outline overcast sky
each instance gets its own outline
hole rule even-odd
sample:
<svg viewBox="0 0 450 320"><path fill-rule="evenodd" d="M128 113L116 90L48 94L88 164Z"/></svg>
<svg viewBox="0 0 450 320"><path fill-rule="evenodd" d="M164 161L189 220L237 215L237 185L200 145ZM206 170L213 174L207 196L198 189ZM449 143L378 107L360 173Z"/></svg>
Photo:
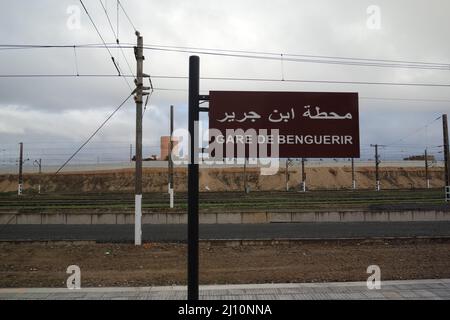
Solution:
<svg viewBox="0 0 450 320"><path fill-rule="evenodd" d="M450 3L446 0L413 1L393 0L382 1L344 0L299 1L229 0L151 1L121 0L133 23L143 36L145 44L332 56L444 63L450 64L450 44L448 40ZM41 157L62 163L130 92L123 78L81 78L0 78L0 160L2 165L10 163L16 155L19 141L25 141L26 155L31 158ZM391 144L395 146L383 150L383 158L398 157L415 153L427 146L436 156L442 141L441 121L432 121L450 110L450 87L391 86L346 84L216 81L201 81L201 91L206 94L209 90L237 90L358 92L360 97L360 128L362 157L371 157L370 143ZM355 81L450 84L450 70L430 70L286 62L274 61L201 55L201 76L222 77ZM100 44L101 40L78 1L53 0L17 1L4 1L0 15L0 44ZM77 64L79 74L117 74L106 49L76 49L62 49L30 49L0 50L0 74L76 74ZM152 82L156 88L175 89L180 91L154 91L144 118L144 150L147 155L159 153L159 136L168 134L168 111L171 104L175 105L176 127L187 127L187 80L167 80L155 78ZM77 159L97 159L106 161L127 160L129 143L134 143L135 118L134 104L131 98ZM162 75L187 76L189 53L181 53L145 50L145 72L155 76ZM116 41L99 0L83 0L106 42ZM121 43L135 43L134 31L121 10L119 17L119 36ZM68 7L75 5L80 9L80 28L68 28ZM373 16L366 9L375 4L381 11L379 29L368 28L367 20ZM116 0L103 0L116 30ZM120 51L111 49L123 72L128 73L128 67ZM134 73L135 64L132 50L124 49ZM417 134L411 133L423 127Z"/></svg>

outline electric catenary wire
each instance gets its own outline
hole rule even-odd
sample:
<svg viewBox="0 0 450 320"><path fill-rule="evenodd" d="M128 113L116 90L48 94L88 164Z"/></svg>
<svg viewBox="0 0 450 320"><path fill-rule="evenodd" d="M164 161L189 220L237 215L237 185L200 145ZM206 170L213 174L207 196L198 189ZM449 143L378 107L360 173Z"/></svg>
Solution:
<svg viewBox="0 0 450 320"><path fill-rule="evenodd" d="M350 81L328 80L317 80L295 79L284 79L286 80L270 78L251 78L229 77L220 77L206 76L199 79L201 80L224 81L270 82L299 83L315 83L338 84L374 85L397 86L411 86L434 87L450 87L450 83L415 83L393 82L382 82L360 81ZM74 74L4 74L0 74L0 78L33 78L46 77L50 78L55 77L63 77L69 78L78 76ZM134 77L134 75L127 75L123 74L119 76L110 74L80 74L79 77L95 77L99 78L106 77ZM178 80L188 79L188 76L160 75L153 75L152 78L159 79L180 79Z"/></svg>
<svg viewBox="0 0 450 320"><path fill-rule="evenodd" d="M403 141L408 138L426 129L432 124L442 118L442 116L440 116L438 117L432 121L421 127L415 130L406 136L397 140L394 141L384 146L386 147L390 147L394 145L399 142Z"/></svg>
<svg viewBox="0 0 450 320"><path fill-rule="evenodd" d="M120 42L118 32L119 29L117 27L117 33L115 32L113 27L108 13L102 1L103 0L99 0L100 3L103 9L108 21L109 25L114 36L116 41L116 43L121 52L124 59L126 63L131 74L135 75L134 74L122 47L120 44ZM117 25L119 20L117 18Z"/></svg>
<svg viewBox="0 0 450 320"><path fill-rule="evenodd" d="M120 0L117 0L118 5L119 5L126 17L130 24L136 33L137 30L135 26L127 13Z"/></svg>
<svg viewBox="0 0 450 320"><path fill-rule="evenodd" d="M83 0L79 0L85 12L89 18L96 31L102 42L105 48L106 48L117 71L119 76L121 76L122 73L111 52L102 35L101 34L94 21L83 2ZM132 90L132 89L127 79L125 77L124 79L125 81L130 90Z"/></svg>
<svg viewBox="0 0 450 320"><path fill-rule="evenodd" d="M56 176L74 157L82 150L84 146L88 144L90 141L104 126L122 107L129 99L134 93L134 91L127 96L127 97L105 120L91 135L77 150L73 153L55 173Z"/></svg>
<svg viewBox="0 0 450 320"><path fill-rule="evenodd" d="M208 55L239 58L267 60L273 60L285 62L317 63L339 65L377 67L402 68L450 71L450 64L446 63L423 62L400 60L376 59L342 57L318 55L285 54L281 53L277 54L266 52L247 51L237 50L211 49L207 49L187 47L165 46L145 44L143 49L148 50ZM67 47L63 45L11 45L5 44L0 46L0 50L7 49L40 48L60 48ZM99 45L79 45L80 48L95 48ZM132 44L121 44L121 48L133 48ZM117 45L111 44L107 44L108 48L117 48Z"/></svg>

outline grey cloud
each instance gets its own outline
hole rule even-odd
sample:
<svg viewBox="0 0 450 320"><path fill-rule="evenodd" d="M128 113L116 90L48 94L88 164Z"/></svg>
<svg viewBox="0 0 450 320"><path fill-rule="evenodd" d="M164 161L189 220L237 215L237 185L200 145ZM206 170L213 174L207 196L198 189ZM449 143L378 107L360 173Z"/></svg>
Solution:
<svg viewBox="0 0 450 320"><path fill-rule="evenodd" d="M239 0L221 1L153 1L123 0L123 4L147 43L156 44L310 54L450 63L450 43L446 40L450 26L447 15L450 10L450 2L441 0L421 1L357 1L343 0L299 1L289 0L277 1ZM98 125L109 110L113 110L130 92L121 78L93 79L81 78L59 79L21 79L0 79L0 110L3 117L0 121L0 143L9 143L32 138L43 141L71 138L78 141ZM202 56L201 75L211 76L282 78L282 72L287 79L320 79L356 81L450 83L449 71L357 67L285 62L282 70L280 61L265 61L209 56ZM81 12L81 30L71 30L66 27L67 15L66 10L69 5L79 5L78 1L68 0L61 1L51 0L27 1L11 1L0 14L0 43L14 43L55 44L101 43L85 13ZM435 116L450 110L450 103L385 101L361 99L361 139L364 144L391 141L391 137L400 137L423 125ZM328 84L230 82L202 81L202 91L215 90L358 91L361 97L384 97L450 100L449 88L401 87ZM75 57L72 49L52 49L24 50L0 51L0 74L43 73L75 73ZM176 105L176 126L185 127L187 122L187 91L157 91L152 95L151 106L145 115L144 130L148 145L153 145L168 129L167 111L170 104ZM146 51L145 72L155 75L187 75L188 54ZM77 49L79 72L115 74L115 70L105 49ZM133 141L134 129L132 100L126 109L115 117L101 133L99 139ZM100 5L97 0L84 0L107 43L115 41ZM366 7L372 4L379 5L382 11L382 30L375 31L366 29ZM120 22L121 43L135 43L135 37L132 28L121 13ZM187 90L187 80L171 80L153 79L154 87ZM128 74L128 68L119 51L112 50L123 70ZM49 118L64 128L64 134L48 127ZM440 143L438 126L429 138L435 145ZM407 142L421 148L424 141L415 136ZM135 65L132 50L126 49L127 58L134 71ZM114 1L108 0L107 5L111 16L115 18ZM384 124L381 131L378 122Z"/></svg>

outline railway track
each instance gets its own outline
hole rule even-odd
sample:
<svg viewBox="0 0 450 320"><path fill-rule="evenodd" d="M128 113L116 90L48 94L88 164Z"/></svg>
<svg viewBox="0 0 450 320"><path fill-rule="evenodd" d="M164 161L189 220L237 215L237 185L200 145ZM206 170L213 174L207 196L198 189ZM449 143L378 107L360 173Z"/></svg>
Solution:
<svg viewBox="0 0 450 320"><path fill-rule="evenodd" d="M295 192L255 192L248 194L241 192L200 192L200 208L228 209L234 208L241 209L293 209L302 210L326 208L352 209L384 206L411 207L426 207L446 208L441 189L431 189L429 190L392 190L377 192L367 190L349 191L315 191L303 193ZM73 209L77 208L82 209L96 208L103 209L110 208L125 209L134 207L134 195L127 193L87 193L83 194L55 194L25 195L20 197L14 194L0 194L0 210L17 209ZM164 209L168 207L169 196L164 193L148 193L143 195L143 208ZM187 193L176 193L175 202L175 207L181 209L186 207L187 199Z"/></svg>

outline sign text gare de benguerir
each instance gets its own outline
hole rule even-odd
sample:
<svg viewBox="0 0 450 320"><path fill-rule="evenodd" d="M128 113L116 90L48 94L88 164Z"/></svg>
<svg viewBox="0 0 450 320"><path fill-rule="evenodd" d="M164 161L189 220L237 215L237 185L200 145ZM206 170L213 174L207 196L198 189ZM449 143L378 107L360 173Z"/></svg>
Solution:
<svg viewBox="0 0 450 320"><path fill-rule="evenodd" d="M359 129L358 93L283 92L218 91L211 91L209 97L209 117L210 147L214 145L211 151L211 157L244 158L254 158L263 156L285 158L359 158L360 154ZM278 144L277 154L272 153L271 146ZM265 153L261 153L261 148L266 148ZM255 155L256 149L258 156Z"/></svg>

